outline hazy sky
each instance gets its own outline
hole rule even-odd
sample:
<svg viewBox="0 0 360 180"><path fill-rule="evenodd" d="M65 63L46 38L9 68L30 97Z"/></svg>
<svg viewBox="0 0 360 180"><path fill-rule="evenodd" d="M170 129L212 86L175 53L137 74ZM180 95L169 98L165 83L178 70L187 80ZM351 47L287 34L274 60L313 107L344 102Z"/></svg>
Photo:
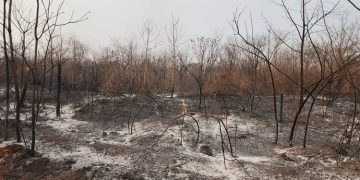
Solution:
<svg viewBox="0 0 360 180"><path fill-rule="evenodd" d="M63 32L69 34L73 33L81 39L95 45L104 45L108 43L111 38L128 39L139 35L145 22L149 22L156 26L159 36L158 42L165 41L165 27L169 25L172 15L180 17L180 22L182 26L182 31L186 34L185 39L193 38L199 36L210 36L217 34L226 37L231 35L232 31L228 21L232 19L233 14L236 9L240 10L247 9L242 18L242 22L249 21L250 13L253 18L255 32L266 32L265 25L265 18L269 20L274 27L278 29L285 29L289 27L289 22L286 18L282 9L271 0L100 0L65 0L64 11L69 15L74 9L75 15L79 16L89 11L88 20L77 24L70 25L63 29ZM287 0L286 2L295 9L299 9L298 4L300 0ZM341 0L343 5L346 4L345 0ZM24 2L31 2L33 1L24 0ZM360 14L358 11L354 13Z"/></svg>
<svg viewBox="0 0 360 180"><path fill-rule="evenodd" d="M169 25L172 15L180 17L180 22L182 25L182 29L187 38L199 36L210 36L216 33L225 36L231 34L231 29L228 22L232 17L234 12L237 8L241 10L246 7L247 12L251 12L254 19L254 24L257 29L264 29L264 19L262 14L271 19L276 19L275 24L281 25L280 21L283 21L281 10L281 9L274 4L269 0L104 0L100 1L90 0L67 0L65 9L70 12L73 8L78 15L87 11L91 11L88 20L80 24L72 25L66 28L66 32L73 32L82 39L86 39L92 42L106 43L111 38L127 38L140 34L142 28L145 22L150 22L156 26L161 39L165 31L165 26Z"/></svg>

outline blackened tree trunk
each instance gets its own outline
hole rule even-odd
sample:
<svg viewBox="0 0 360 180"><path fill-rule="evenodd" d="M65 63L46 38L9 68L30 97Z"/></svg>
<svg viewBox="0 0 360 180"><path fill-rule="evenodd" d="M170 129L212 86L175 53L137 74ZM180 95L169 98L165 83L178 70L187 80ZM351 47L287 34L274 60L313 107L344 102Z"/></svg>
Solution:
<svg viewBox="0 0 360 180"><path fill-rule="evenodd" d="M25 73L25 79L24 77L25 81L24 82L22 91L21 96L21 104L20 102L21 107L24 107L25 99L27 91L28 83L28 78L29 74L28 69Z"/></svg>
<svg viewBox="0 0 360 180"><path fill-rule="evenodd" d="M52 57L50 59L51 66L49 80L49 85L48 90L50 94L52 91L53 85L53 81L54 77L53 79L54 71L54 65Z"/></svg>
<svg viewBox="0 0 360 180"><path fill-rule="evenodd" d="M15 92L16 105L15 116L16 136L17 142L21 143L20 123L20 107L21 109L20 100L20 93L19 88L17 63L15 59L15 50L13 42L12 23L12 9L13 1L9 0L7 20L8 20L7 25L8 25L7 30L9 39L9 43L8 44L10 49L10 53L9 51L11 62L9 59L9 61L11 68L12 76L12 80L14 84Z"/></svg>
<svg viewBox="0 0 360 180"><path fill-rule="evenodd" d="M31 151L30 153L31 157L34 157L35 153L36 133L36 127L37 115L36 111L37 97L38 92L37 83L37 69L38 51L39 39L38 32L39 20L40 14L39 16L40 6L40 1L38 0L36 2L36 16L34 30L35 45L34 46L34 55L33 72L32 74L33 78L32 97L32 122L31 126L32 132Z"/></svg>
<svg viewBox="0 0 360 180"><path fill-rule="evenodd" d="M6 106L5 119L4 140L7 141L8 139L8 133L9 119L10 103L10 82L11 84L10 75L10 69L8 60L6 60Z"/></svg>
<svg viewBox="0 0 360 180"><path fill-rule="evenodd" d="M8 139L8 120L9 116L10 98L10 72L9 61L9 57L7 52L7 48L6 31L6 1L4 1L3 12L3 34L3 43L4 53L6 64L6 106L5 119L4 140L7 141Z"/></svg>
<svg viewBox="0 0 360 180"><path fill-rule="evenodd" d="M280 129L280 133L282 133L283 127L283 122L284 124L283 119L283 102L284 96L285 95L281 94L280 101L280 117L279 122L281 126Z"/></svg>
<svg viewBox="0 0 360 180"><path fill-rule="evenodd" d="M305 51L305 47L306 29L306 11L305 13L306 8L306 4L305 0L302 0L302 31L301 38L300 55L300 94L298 107L300 108L300 107L304 100L304 63L305 56L304 55Z"/></svg>
<svg viewBox="0 0 360 180"><path fill-rule="evenodd" d="M58 70L57 79L57 88L56 103L56 116L59 117L61 116L60 110L61 106L61 75L62 67L61 63L58 63L57 70Z"/></svg>
<svg viewBox="0 0 360 180"><path fill-rule="evenodd" d="M53 54L54 56L53 47L53 42L54 41L50 40L50 67L51 65L50 69L50 73L49 82L48 92L51 93L52 91L53 85L54 69L54 65Z"/></svg>

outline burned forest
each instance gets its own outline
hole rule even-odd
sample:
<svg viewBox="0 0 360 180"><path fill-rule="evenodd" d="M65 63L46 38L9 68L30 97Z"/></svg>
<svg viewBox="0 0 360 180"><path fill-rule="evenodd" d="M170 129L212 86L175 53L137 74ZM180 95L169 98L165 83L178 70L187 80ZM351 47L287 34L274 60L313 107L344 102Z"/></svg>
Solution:
<svg viewBox="0 0 360 180"><path fill-rule="evenodd" d="M142 0L132 2L133 9L126 11L119 7L131 1L37 0L3 0L1 4L0 73L0 180L24 179L175 179L226 180L249 179L360 179L360 2L353 0L278 0L266 2L250 1L257 8L250 9L244 1L223 0L166 2L162 0L154 0L152 5ZM217 24L219 14L228 15L223 23L227 29L201 35L190 29L205 30L207 24ZM149 20L137 22L148 13L160 13L185 9L188 14L161 14L161 24ZM125 31L118 32L119 37L108 37L105 43L98 41L118 27L132 34L124 38L120 37ZM268 14L255 9L269 9L279 14L279 20ZM133 30L122 20L141 24L137 30ZM135 15L125 15L136 8L149 10ZM122 18L99 16L108 12L120 14ZM207 18L203 13L201 21L194 23L200 13L211 12ZM84 10L78 10L76 4L81 4ZM231 6L232 12L225 10L225 6ZM80 29L90 24L92 29ZM167 6L156 7L161 2ZM92 34L97 29L101 35ZM198 6L195 13L192 7ZM91 41L93 36L99 39ZM111 6L115 9L105 9Z"/></svg>

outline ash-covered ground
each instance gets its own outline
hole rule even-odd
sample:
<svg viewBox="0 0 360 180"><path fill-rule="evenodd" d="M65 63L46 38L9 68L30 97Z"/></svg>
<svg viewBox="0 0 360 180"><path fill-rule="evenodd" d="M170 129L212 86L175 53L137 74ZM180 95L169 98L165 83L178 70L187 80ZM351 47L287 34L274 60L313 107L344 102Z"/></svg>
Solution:
<svg viewBox="0 0 360 180"><path fill-rule="evenodd" d="M30 147L30 114L24 112L21 117L25 143L15 143L13 129L15 123L11 123L11 134L12 140L0 143L0 179L207 179L360 179L360 162L357 155L353 156L352 149L346 150L339 154L338 145L349 117L353 105L349 99L340 99L330 106L325 106L320 102L315 105L310 121L307 148L302 148L306 112L301 115L295 134L294 148L288 146L289 133L295 111L297 106L293 97L286 97L284 101L283 118L278 145L274 144L275 126L271 97L256 97L253 113L249 112L248 99L239 97L206 97L206 108L199 110L197 97L187 97L179 96L172 98L166 95L155 95L147 96L125 95L114 97L101 95L87 96L82 93L64 98L61 117L57 118L55 114L55 106L50 97L46 98L37 123L37 132L36 157L31 158L24 146ZM4 116L4 108L0 108L1 120ZM29 111L29 104L23 112ZM360 139L354 136L354 141Z"/></svg>

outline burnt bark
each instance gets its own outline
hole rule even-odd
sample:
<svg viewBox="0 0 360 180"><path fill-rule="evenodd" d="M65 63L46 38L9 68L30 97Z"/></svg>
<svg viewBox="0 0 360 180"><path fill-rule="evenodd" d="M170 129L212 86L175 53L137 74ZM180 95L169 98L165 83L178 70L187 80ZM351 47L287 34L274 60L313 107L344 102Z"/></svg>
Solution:
<svg viewBox="0 0 360 180"><path fill-rule="evenodd" d="M60 112L61 108L61 84L62 64L60 63L58 63L57 68L57 87L56 104L56 116L59 117L61 116L61 110Z"/></svg>

